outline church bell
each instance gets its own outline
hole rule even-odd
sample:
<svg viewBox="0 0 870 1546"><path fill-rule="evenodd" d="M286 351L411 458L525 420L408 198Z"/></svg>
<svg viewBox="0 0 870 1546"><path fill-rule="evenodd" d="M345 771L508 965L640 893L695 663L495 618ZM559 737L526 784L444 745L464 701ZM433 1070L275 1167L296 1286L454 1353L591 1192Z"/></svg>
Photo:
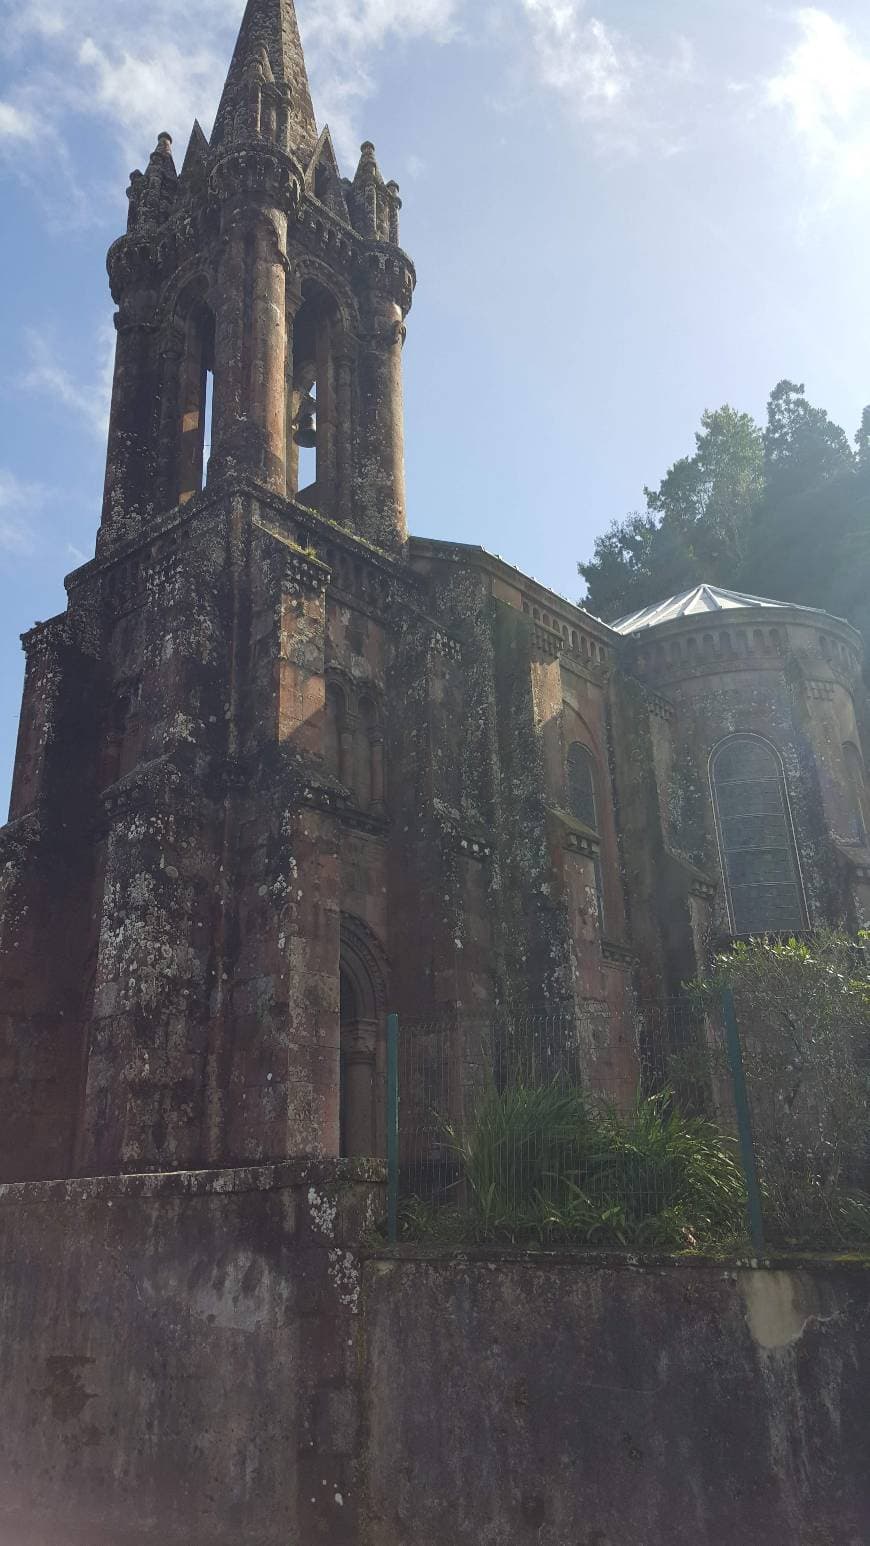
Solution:
<svg viewBox="0 0 870 1546"><path fill-rule="evenodd" d="M312 396L306 395L297 414L294 440L296 445L304 449L312 449L317 447L316 402Z"/></svg>

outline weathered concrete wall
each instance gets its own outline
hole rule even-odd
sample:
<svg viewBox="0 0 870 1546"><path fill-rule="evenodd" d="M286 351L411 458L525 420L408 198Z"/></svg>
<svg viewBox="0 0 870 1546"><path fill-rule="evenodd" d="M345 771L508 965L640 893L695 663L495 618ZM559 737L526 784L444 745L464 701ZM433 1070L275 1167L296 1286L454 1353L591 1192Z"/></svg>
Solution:
<svg viewBox="0 0 870 1546"><path fill-rule="evenodd" d="M358 1538L355 1514L359 1379L354 1331L359 1304L358 1260L349 1249L371 1221L378 1189L369 1183L372 1167L300 1163L258 1169L0 1187L0 1380L4 1409L0 1437L0 1546L251 1546L348 1546Z"/></svg>
<svg viewBox="0 0 870 1546"><path fill-rule="evenodd" d="M870 1372L870 1273L865 1269L735 1270L721 1266L617 1264L614 1260L369 1260L364 1277L367 1366L366 1469L369 1489L363 1546L737 1546L864 1546L870 1538L870 1414L865 1393Z"/></svg>
<svg viewBox="0 0 870 1546"><path fill-rule="evenodd" d="M622 1260L612 1256L455 1258L359 1251L379 1202L371 1166L299 1162L249 1169L0 1187L0 1378L5 1403L0 1438L0 1546L356 1546L755 1546L865 1546L870 1537L868 1268L824 1265L772 1271Z"/></svg>

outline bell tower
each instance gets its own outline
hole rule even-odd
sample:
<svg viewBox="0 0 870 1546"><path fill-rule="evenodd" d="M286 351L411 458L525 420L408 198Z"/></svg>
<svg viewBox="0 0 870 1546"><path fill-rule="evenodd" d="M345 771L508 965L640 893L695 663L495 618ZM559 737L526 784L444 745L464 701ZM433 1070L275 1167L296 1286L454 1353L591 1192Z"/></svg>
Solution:
<svg viewBox="0 0 870 1546"><path fill-rule="evenodd" d="M145 172L131 176L128 231L110 250L108 261L118 335L100 551L146 531L156 517L229 479L248 478L279 496L294 498L388 552L402 554L406 541L401 353L414 284L413 266L399 247L399 186L383 182L371 143L365 143L353 182L341 177L328 128L318 135L292 0L249 0L210 142L196 122L178 174L170 135L162 132Z"/></svg>
<svg viewBox="0 0 870 1546"><path fill-rule="evenodd" d="M128 229L107 255L118 335L103 504L95 558L67 578L67 611L25 635L26 677L9 824L0 833L0 1180L271 1162L293 1154L336 1154L348 1134L383 1132L377 1111L349 1112L340 1070L350 1068L356 1089L379 1089L379 1034L385 1003L390 814L385 709L397 640L428 638L419 610L420 583L408 562L403 460L401 357L415 271L398 244L399 187L382 179L371 144L365 144L353 181L341 176L328 128L318 134L292 0L249 0L210 141L196 122L179 171L169 133L161 133L146 169L130 176ZM352 959L357 1006L342 1045L341 982ZM351 892L360 873L372 875L372 902Z"/></svg>

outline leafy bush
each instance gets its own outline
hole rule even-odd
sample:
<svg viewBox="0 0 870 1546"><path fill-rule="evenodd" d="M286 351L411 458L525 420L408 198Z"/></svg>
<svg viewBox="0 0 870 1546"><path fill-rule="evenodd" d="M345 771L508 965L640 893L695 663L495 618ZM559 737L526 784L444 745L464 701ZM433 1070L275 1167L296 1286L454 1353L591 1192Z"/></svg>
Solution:
<svg viewBox="0 0 870 1546"><path fill-rule="evenodd" d="M765 1219L769 1238L780 1243L832 1247L870 1240L870 1166L870 972L866 944L834 930L820 930L808 939L762 939L740 942L716 958L710 978L692 987L703 1008L718 1004L723 988L733 991L742 1044L756 1153L765 1197Z"/></svg>
<svg viewBox="0 0 870 1546"><path fill-rule="evenodd" d="M743 1180L731 1140L700 1118L681 1116L669 1095L641 1098L625 1117L612 1104L592 1109L581 1091L558 1080L546 1085L513 1084L502 1090L490 1087L479 1099L464 1127L447 1129L461 1171L455 1204L439 1227L455 1237L464 1228L465 1238L513 1243L592 1243L684 1248L725 1242L741 1234L745 1209ZM413 1233L413 1219L406 1213L406 1233ZM417 1227L427 1222L417 1215Z"/></svg>

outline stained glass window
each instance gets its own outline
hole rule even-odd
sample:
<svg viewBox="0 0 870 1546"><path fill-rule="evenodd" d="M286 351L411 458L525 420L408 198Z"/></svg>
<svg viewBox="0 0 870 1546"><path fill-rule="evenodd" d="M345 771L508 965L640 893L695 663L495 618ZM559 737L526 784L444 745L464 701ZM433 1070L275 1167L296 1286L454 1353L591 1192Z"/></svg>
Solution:
<svg viewBox="0 0 870 1546"><path fill-rule="evenodd" d="M572 815L591 829L597 832L597 818L594 763L592 755L588 748L581 743L575 742L569 748L567 760L567 789L568 807Z"/></svg>
<svg viewBox="0 0 870 1546"><path fill-rule="evenodd" d="M851 812L851 829L848 835L852 841L863 845L867 839L867 797L863 763L859 749L852 743L843 743L843 754L849 785Z"/></svg>
<svg viewBox="0 0 870 1546"><path fill-rule="evenodd" d="M781 760L772 746L757 737L735 735L716 751L711 768L714 800L732 929L739 936L800 931L806 924L803 895Z"/></svg>

